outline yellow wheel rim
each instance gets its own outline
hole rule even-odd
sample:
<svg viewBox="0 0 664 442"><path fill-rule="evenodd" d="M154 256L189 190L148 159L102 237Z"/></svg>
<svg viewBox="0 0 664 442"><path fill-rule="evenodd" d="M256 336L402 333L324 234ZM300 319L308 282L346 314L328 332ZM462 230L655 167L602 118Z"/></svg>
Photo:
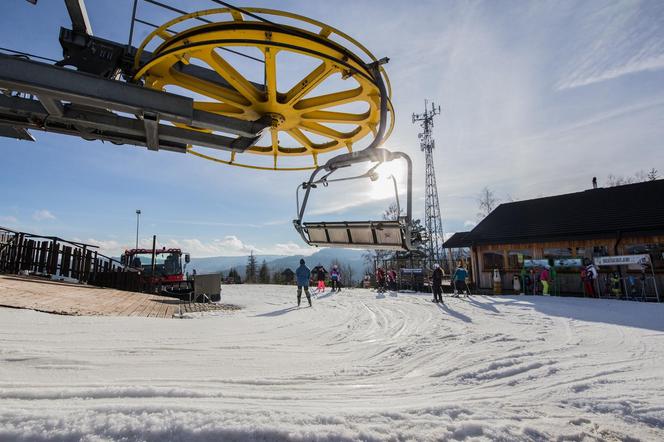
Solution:
<svg viewBox="0 0 664 442"><path fill-rule="evenodd" d="M367 64L377 60L366 48L345 34L320 22L285 12L247 7L248 12L270 16L271 23L247 19L240 13L226 9L212 9L182 16L168 22L151 33L140 46L135 58L136 80L143 80L146 87L162 90L171 85L206 97L205 101L194 98L194 105L197 109L251 121L268 115L272 121L267 142L252 146L243 153L233 153L226 159L197 152L194 146L187 147L189 152L205 159L236 166L275 170L302 170L317 167L319 155L341 149L352 151L354 145L376 135L380 119L380 91ZM222 49L239 48L258 48L262 54L264 83L258 85L249 81L227 58ZM311 58L317 66L287 90L280 90L276 67L282 55L292 53ZM223 79L224 85L189 75L177 67L192 63L203 64ZM316 95L315 91L333 76L342 77L349 86L342 90ZM176 33L169 29L203 16L214 16L217 21ZM330 109L363 101L367 109L359 112ZM278 159L304 156L310 157L309 165L293 165ZM272 156L272 166L260 165L251 159L259 156ZM140 64L145 48L157 44L149 61ZM385 139L390 134L394 121L391 103L388 107L391 116ZM290 19L289 25L274 23L273 17ZM292 25L293 20L308 26L308 30ZM358 53L350 51L346 46L359 48ZM389 86L385 71L380 72ZM190 126L191 130L209 130ZM289 138L285 144L281 138Z"/></svg>

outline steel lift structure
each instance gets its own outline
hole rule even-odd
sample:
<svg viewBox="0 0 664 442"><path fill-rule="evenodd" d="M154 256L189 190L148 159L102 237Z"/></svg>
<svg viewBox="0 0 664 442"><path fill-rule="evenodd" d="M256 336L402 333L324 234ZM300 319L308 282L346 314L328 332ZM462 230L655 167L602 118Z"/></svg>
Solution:
<svg viewBox="0 0 664 442"><path fill-rule="evenodd" d="M382 65L389 60L376 58L361 44L343 32L321 22L295 14L270 9L239 8L219 0L209 0L221 7L189 13L158 0L134 0L129 43L123 44L94 36L83 0L64 0L72 23L71 29L61 28L59 39L65 57L53 64L36 61L14 50L12 55L0 54L0 136L33 141L31 129L109 142L189 154L227 165L264 170L313 170L310 179L298 187L297 216L293 225L309 245L404 250L411 249L412 164L406 154L380 148L394 127L394 113L390 99L390 84ZM405 159L408 169L407 214L393 221L328 223L303 221L311 190L338 181L352 179L375 179L376 169L382 162ZM292 53L315 63L314 69L289 88L283 91L277 81L278 63L286 63ZM159 26L137 17L138 3L152 5L180 15ZM263 82L251 81L228 59L231 53L261 64ZM317 95L311 92L333 77L342 79L347 88ZM369 171L355 176L336 179L335 172L362 163L370 163ZM135 24L154 28L138 47L131 46ZM348 151L319 164L318 157L341 149ZM363 104L363 111L339 110L344 104ZM353 149L370 139L367 146L360 150ZM300 205L299 191L305 192ZM175 87L178 93L167 92Z"/></svg>

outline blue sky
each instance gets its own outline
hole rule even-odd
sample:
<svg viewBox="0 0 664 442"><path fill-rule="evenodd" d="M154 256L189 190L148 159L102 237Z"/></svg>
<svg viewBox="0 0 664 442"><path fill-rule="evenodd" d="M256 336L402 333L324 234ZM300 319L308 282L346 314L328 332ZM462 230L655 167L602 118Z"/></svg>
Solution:
<svg viewBox="0 0 664 442"><path fill-rule="evenodd" d="M397 119L395 131L385 146L410 153L415 162L415 216L423 215L424 162L410 113L422 111L424 98L435 99L444 109L434 128L437 148L434 156L445 232L466 230L476 221L477 195L487 185L504 201L577 191L588 188L594 175L604 183L608 174L627 175L654 167L664 173L664 1L587 2L559 1L416 1L276 1L235 2L240 6L264 6L296 12L328 23L352 35L379 57L388 56ZM307 173L263 172L221 166L190 156L81 140L34 131L37 144L0 138L0 225L94 242L112 254L134 243L136 207L142 209L142 242L155 233L163 244L183 247L196 256L234 255L249 253L299 253L307 250L290 224L295 212L294 189ZM58 59L62 53L57 39L59 26L70 26L62 0L40 0L36 7L23 0L4 0L5 13L0 16L0 45ZM367 184L329 189L319 195L312 208L320 215L359 220L377 217L389 202L388 181L371 190ZM127 41L131 0L86 0L94 35L122 42ZM138 16L160 23L174 16L142 4ZM189 11L210 7L211 1L166 1ZM135 44L147 34L147 28L137 28Z"/></svg>

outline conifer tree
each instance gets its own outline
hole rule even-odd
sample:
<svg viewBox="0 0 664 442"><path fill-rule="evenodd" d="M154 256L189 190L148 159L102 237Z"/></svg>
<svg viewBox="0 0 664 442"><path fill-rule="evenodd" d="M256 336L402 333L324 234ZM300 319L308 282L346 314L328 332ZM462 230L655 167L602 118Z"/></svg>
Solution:
<svg viewBox="0 0 664 442"><path fill-rule="evenodd" d="M245 275L245 283L255 283L257 280L257 261L255 256L252 250L248 258Z"/></svg>
<svg viewBox="0 0 664 442"><path fill-rule="evenodd" d="M268 266L265 260L263 260L258 274L258 279L259 283L263 284L267 284L270 283L270 275Z"/></svg>

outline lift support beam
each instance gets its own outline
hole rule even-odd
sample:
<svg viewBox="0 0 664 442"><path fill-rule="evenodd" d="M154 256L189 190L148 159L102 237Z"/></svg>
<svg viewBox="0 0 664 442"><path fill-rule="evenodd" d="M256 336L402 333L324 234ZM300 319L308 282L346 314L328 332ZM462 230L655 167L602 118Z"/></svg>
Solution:
<svg viewBox="0 0 664 442"><path fill-rule="evenodd" d="M35 129L77 135L87 139L99 139L112 141L118 144L134 144L156 150L161 147L184 152L186 145L191 144L235 152L242 152L255 143L263 130L271 125L270 119L246 121L194 109L191 98L145 88L141 86L84 73L43 63L0 54L0 89L7 91L0 102L0 123L6 127L0 131L0 136L19 134L16 138L25 139L24 129ZM195 127L203 127L235 136L235 138L161 124L160 120ZM38 102L31 98L18 97L15 93L29 94L38 98ZM120 115L113 112L121 112L130 116Z"/></svg>

